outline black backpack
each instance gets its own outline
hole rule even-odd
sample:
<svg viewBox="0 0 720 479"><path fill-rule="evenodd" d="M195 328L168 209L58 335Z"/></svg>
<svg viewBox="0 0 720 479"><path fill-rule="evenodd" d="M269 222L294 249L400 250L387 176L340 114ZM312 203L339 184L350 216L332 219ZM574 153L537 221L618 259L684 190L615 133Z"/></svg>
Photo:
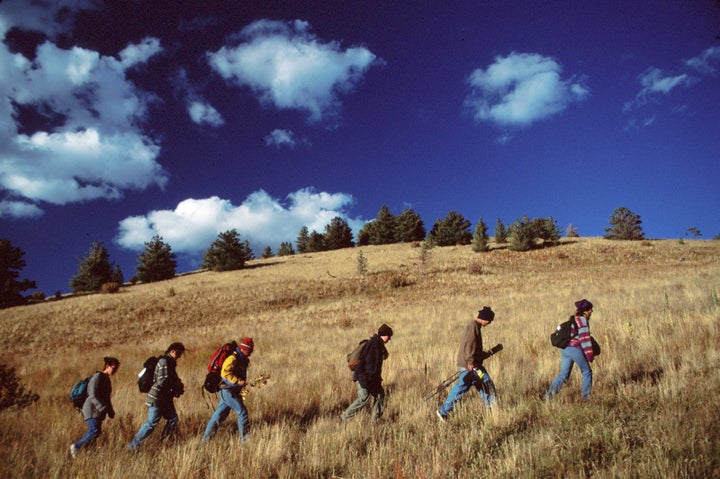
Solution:
<svg viewBox="0 0 720 479"><path fill-rule="evenodd" d="M551 345L563 349L568 346L571 339L577 335L576 330L576 325L574 316L570 316L568 320L559 324L554 332L550 336Z"/></svg>
<svg viewBox="0 0 720 479"><path fill-rule="evenodd" d="M142 393L148 393L150 390L153 384L155 368L160 357L153 357L155 356L147 358L143 365L143 368L138 375L138 380L137 382L139 391Z"/></svg>

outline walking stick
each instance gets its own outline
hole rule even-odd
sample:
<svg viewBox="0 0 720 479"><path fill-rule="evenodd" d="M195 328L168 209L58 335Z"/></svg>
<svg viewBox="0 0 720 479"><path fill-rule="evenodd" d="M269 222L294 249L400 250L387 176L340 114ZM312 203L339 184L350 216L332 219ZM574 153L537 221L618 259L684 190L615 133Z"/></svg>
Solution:
<svg viewBox="0 0 720 479"><path fill-rule="evenodd" d="M423 399L427 400L433 397L439 393L443 391L456 380L460 373L460 370L455 373L440 383L427 394L425 395Z"/></svg>
<svg viewBox="0 0 720 479"><path fill-rule="evenodd" d="M429 392L425 395L423 399L427 400L433 397L446 389L456 380L459 375L461 371L457 371L456 373L444 380L435 387ZM503 344L498 344L492 348L488 351L484 353L486 358L492 356L503 349Z"/></svg>

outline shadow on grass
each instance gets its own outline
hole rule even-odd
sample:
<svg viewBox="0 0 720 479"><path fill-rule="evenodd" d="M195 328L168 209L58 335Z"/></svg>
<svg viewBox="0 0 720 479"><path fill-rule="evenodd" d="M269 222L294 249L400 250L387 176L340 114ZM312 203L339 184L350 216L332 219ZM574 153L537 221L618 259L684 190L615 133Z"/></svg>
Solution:
<svg viewBox="0 0 720 479"><path fill-rule="evenodd" d="M651 369L640 367L620 377L618 381L617 385L635 383L635 384L647 382L654 386L660 381L664 375L664 369L659 367Z"/></svg>

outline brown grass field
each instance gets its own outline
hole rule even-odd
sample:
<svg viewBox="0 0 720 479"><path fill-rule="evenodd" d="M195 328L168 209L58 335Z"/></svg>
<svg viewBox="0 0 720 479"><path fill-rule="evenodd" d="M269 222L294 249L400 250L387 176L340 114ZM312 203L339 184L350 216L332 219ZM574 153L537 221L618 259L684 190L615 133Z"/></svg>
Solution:
<svg viewBox="0 0 720 479"><path fill-rule="evenodd" d="M119 293L81 296L0 311L0 362L14 368L23 385L41 396L32 407L0 411L0 478L272 478L434 478L479 477L720 478L720 261L720 241L673 240L628 242L580 238L522 254L494 244L489 253L473 253L470 246L434 248L423 261L417 245L375 246L252 261L243 270L223 273L201 272L163 282L122 288ZM250 391L247 402L253 429L249 441L239 443L234 412L209 444L200 444L203 429L212 412L200 389L209 355L221 343L248 335L256 340L250 375L270 373L270 384ZM436 400L423 400L424 393L453 373L458 338L464 326L484 304L494 307L497 319L483 331L486 348L502 342L505 350L485 362L498 390L498 406L490 411L470 394L445 424L435 417ZM143 396L136 388L136 376L146 356L161 354L172 341L182 341L190 350L177 364L187 392L175 402L180 416L180 429L173 441L161 441L157 430L136 454L127 451L126 445L147 416ZM560 354L548 341L551 331L572 312L573 302L585 296L596 305L590 328L604 350L593 364L594 388L590 401L581 401L578 370L554 402L540 400L559 368ZM356 397L344 357L358 340L373 334L382 322L395 330L384 369L387 398L383 422L373 426L367 410L343 427L335 418ZM103 355L117 356L123 365L113 378L115 419L105 421L99 441L72 460L67 447L86 431L82 418L70 405L67 394L75 381L100 368ZM358 251L367 259L368 274L358 275Z"/></svg>

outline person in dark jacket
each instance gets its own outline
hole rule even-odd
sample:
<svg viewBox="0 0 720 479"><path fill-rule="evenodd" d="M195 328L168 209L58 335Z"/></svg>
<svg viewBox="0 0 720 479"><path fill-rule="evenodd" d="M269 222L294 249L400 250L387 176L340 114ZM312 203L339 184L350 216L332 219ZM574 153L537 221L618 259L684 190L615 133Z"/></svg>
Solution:
<svg viewBox="0 0 720 479"><path fill-rule="evenodd" d="M490 355L483 350L481 328L488 326L494 320L495 314L490 307L484 306L478 313L478 317L469 322L461 336L456 365L459 372L458 381L450 392L444 403L436 412L441 421L445 421L460 399L465 396L472 387L476 389L486 406L491 406L496 402L495 386L487 371L482 365L485 358Z"/></svg>
<svg viewBox="0 0 720 479"><path fill-rule="evenodd" d="M116 415L111 401L112 387L110 377L116 373L120 365L120 361L113 357L104 357L104 367L102 371L97 371L91 378L87 386L87 397L83 405L82 410L83 417L87 424L88 428L87 432L77 441L70 446L70 454L74 458L79 450L86 447L92 442L101 434L102 424L106 416L112 419Z"/></svg>
<svg viewBox="0 0 720 479"><path fill-rule="evenodd" d="M185 353L185 346L181 343L177 342L170 345L163 356L159 358L155 368L152 387L147 395L146 402L148 409L148 419L141 427L128 445L129 450L136 450L151 433L163 417L166 421L162 436L167 437L176 431L178 416L174 404L174 398L179 397L184 393L184 386L177 374L176 369L177 360Z"/></svg>
<svg viewBox="0 0 720 479"><path fill-rule="evenodd" d="M360 357L360 361L354 370L353 381L357 382L358 394L357 399L341 414L339 419L341 423L352 419L373 397L374 401L371 417L373 421L378 422L383 414L385 393L382 384L382 366L384 361L389 356L385 345L393 335L392 329L387 324L382 324L378 330L377 334L373 335L366 344Z"/></svg>

